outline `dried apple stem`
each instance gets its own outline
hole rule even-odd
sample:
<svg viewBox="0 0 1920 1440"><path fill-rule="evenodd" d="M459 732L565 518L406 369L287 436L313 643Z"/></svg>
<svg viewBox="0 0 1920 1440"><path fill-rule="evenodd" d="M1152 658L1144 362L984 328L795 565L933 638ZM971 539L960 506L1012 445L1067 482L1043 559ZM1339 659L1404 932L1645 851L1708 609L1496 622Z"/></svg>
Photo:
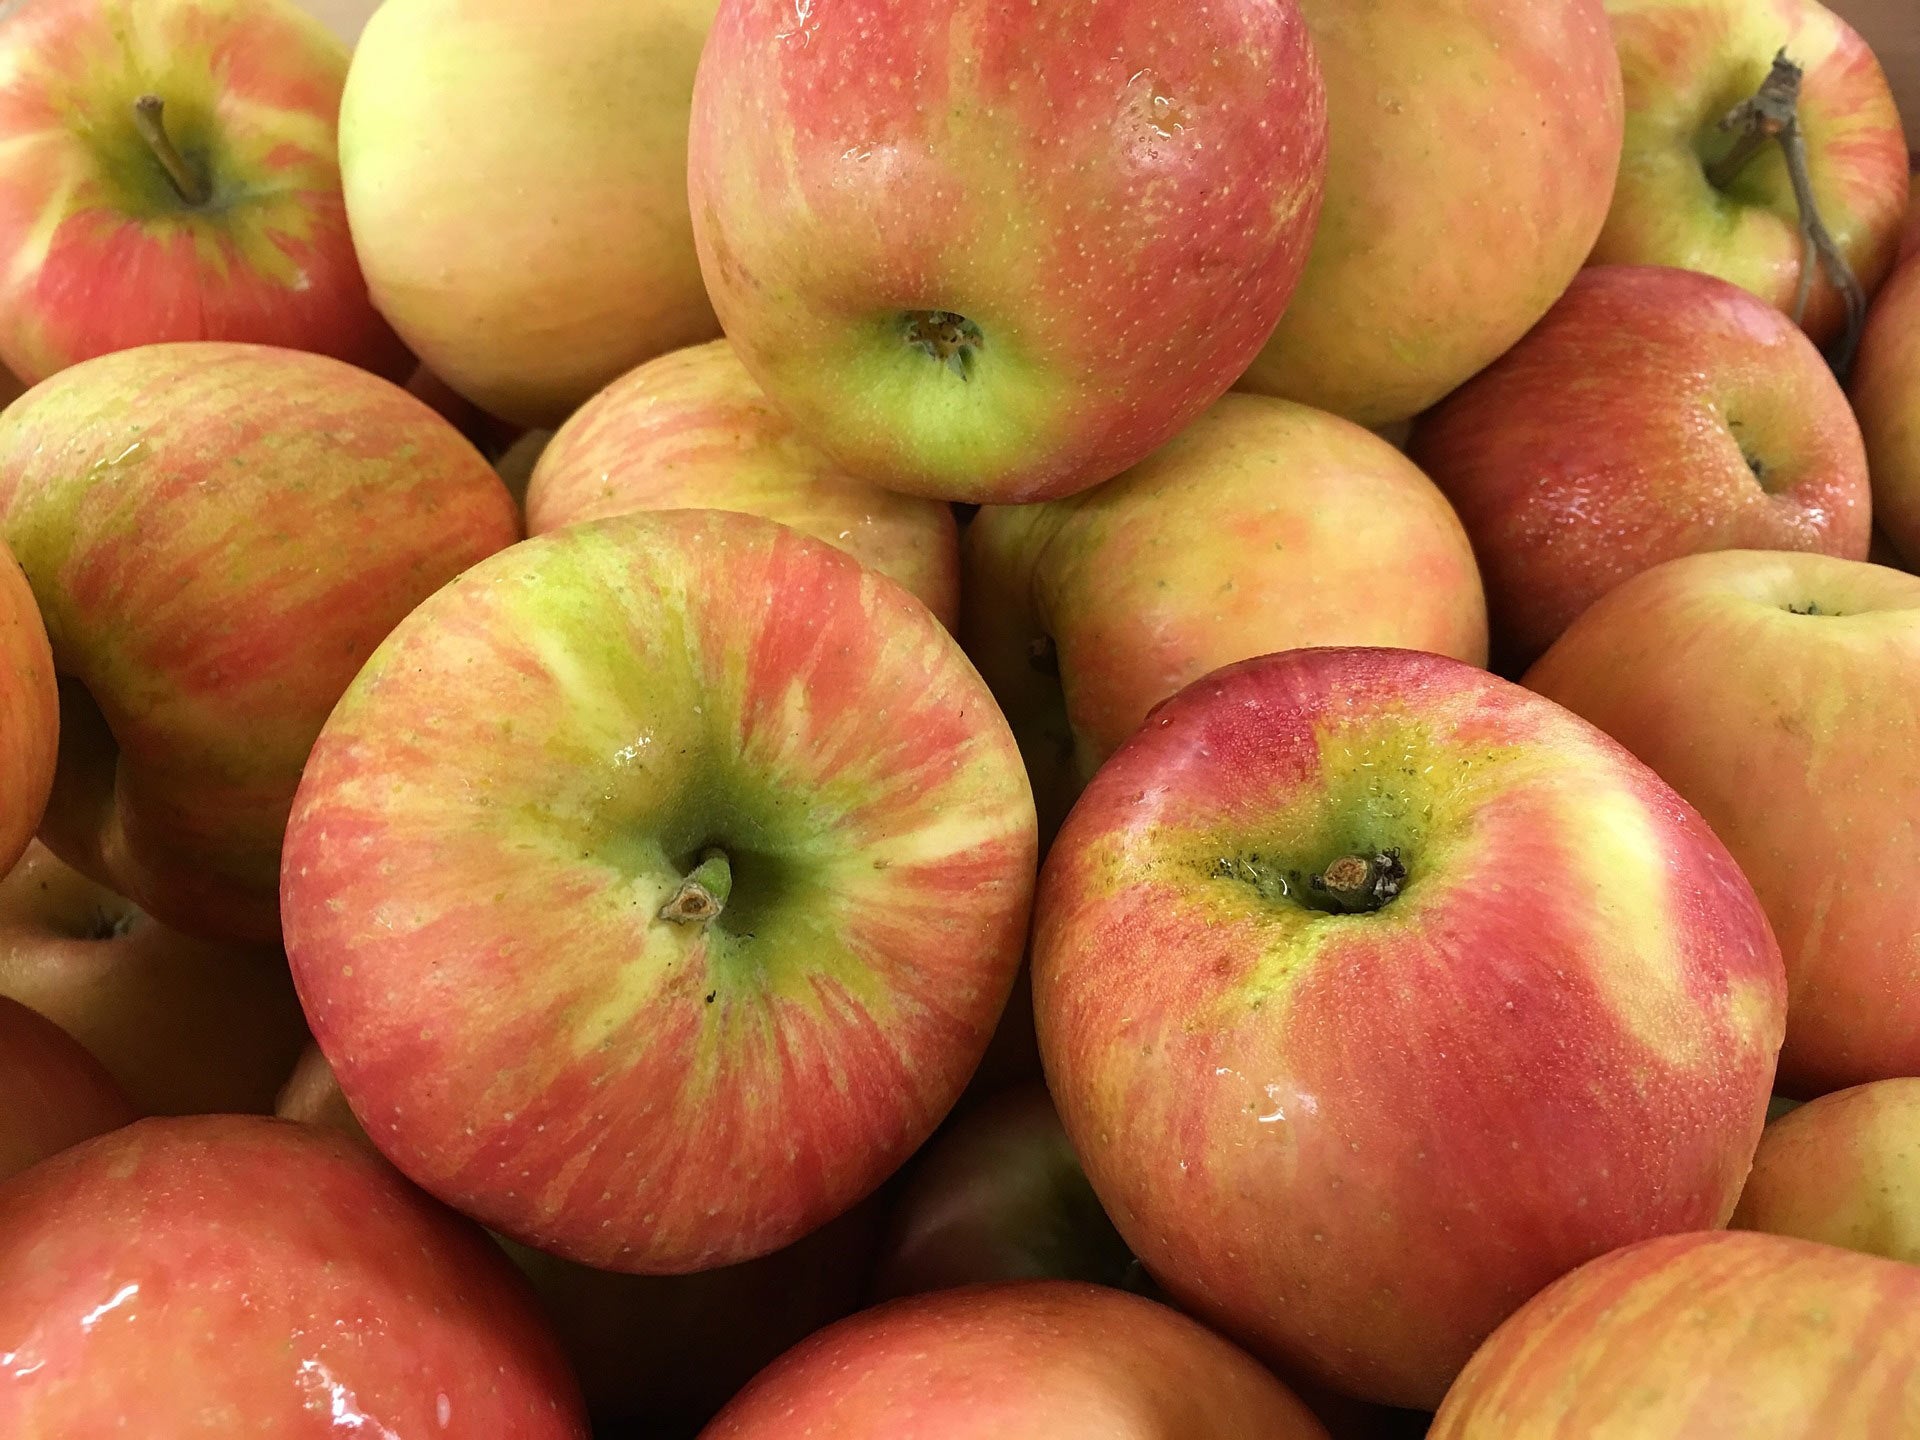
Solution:
<svg viewBox="0 0 1920 1440"><path fill-rule="evenodd" d="M731 893L731 869L728 857L719 849L708 849L698 864L683 880L659 911L659 919L682 924L711 922L721 914Z"/></svg>
<svg viewBox="0 0 1920 1440"><path fill-rule="evenodd" d="M210 200L211 190L205 178L190 165L175 146L164 125L164 101L157 95L148 94L140 97L134 102L134 119L135 127L165 172L179 197L189 205L198 207Z"/></svg>

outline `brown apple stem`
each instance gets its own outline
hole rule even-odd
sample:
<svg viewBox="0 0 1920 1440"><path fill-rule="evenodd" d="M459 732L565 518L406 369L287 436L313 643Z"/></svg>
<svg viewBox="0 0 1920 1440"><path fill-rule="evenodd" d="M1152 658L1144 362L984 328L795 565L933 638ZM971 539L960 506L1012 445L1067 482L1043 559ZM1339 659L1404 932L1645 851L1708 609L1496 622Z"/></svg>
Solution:
<svg viewBox="0 0 1920 1440"><path fill-rule="evenodd" d="M211 189L205 178L190 166L174 144L164 125L164 101L158 95L146 94L134 101L134 121L135 127L165 172L179 197L189 205L197 207L205 204L211 197Z"/></svg>
<svg viewBox="0 0 1920 1440"><path fill-rule="evenodd" d="M703 855L695 869L686 876L658 913L660 919L679 924L709 923L721 914L731 893L731 874L730 863L725 853L717 848L709 848Z"/></svg>
<svg viewBox="0 0 1920 1440"><path fill-rule="evenodd" d="M1376 912L1399 894L1408 873L1397 852L1390 850L1372 855L1350 854L1335 861L1322 872L1309 878L1309 887L1324 894L1343 911L1350 913Z"/></svg>

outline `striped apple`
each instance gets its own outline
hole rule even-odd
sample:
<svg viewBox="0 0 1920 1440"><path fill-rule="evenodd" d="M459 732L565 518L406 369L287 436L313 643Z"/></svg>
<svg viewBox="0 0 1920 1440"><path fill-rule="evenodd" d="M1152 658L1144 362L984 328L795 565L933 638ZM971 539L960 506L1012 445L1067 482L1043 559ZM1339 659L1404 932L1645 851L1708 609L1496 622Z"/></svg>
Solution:
<svg viewBox="0 0 1920 1440"><path fill-rule="evenodd" d="M1725 1223L1760 1135L1783 1024L1783 963L1752 890L1703 821L1645 766L1588 724L1512 684L1443 657L1392 649L1288 651L1215 671L1166 702L1094 778L1050 852L1037 901L1033 958L1036 1016L1050 1088L1095 1189L1126 1241L1169 1294L1276 1363L1366 1399L1430 1409L1484 1335L1547 1282L1603 1251L1652 1235Z"/></svg>
<svg viewBox="0 0 1920 1440"><path fill-rule="evenodd" d="M584 523L526 541L451 583L399 626L342 699L313 750L288 831L282 894L288 952L311 1026L354 1112L380 1150L422 1186L513 1239L606 1269L681 1273L764 1255L840 1215L906 1160L957 1098L984 1050L1020 963L1037 851L1033 803L1011 732L954 640L908 592L834 547L755 516L684 509Z"/></svg>

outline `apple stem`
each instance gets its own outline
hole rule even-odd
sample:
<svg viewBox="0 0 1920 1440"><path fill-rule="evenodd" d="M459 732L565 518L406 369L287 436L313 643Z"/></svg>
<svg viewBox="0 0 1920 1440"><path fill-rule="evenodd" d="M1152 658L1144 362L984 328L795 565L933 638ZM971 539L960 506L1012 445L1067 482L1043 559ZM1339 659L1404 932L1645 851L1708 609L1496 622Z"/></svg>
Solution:
<svg viewBox="0 0 1920 1440"><path fill-rule="evenodd" d="M1709 182L1721 191L1730 187L1741 171L1770 141L1780 145L1794 192L1803 247L1802 263L1792 316L1796 324L1803 322L1818 265L1841 293L1847 309L1847 326L1829 361L1838 376L1844 380L1852 362L1865 321L1867 297L1820 214L1811 181L1807 149L1797 110L1804 71L1781 50L1776 54L1769 74L1755 94L1734 108L1718 123L1721 130L1741 132L1733 148L1706 171Z"/></svg>
<svg viewBox="0 0 1920 1440"><path fill-rule="evenodd" d="M157 95L146 94L134 101L134 119L135 127L167 175L178 196L190 206L201 207L211 198L211 189L205 178L190 166L174 144L164 125L164 100Z"/></svg>
<svg viewBox="0 0 1920 1440"><path fill-rule="evenodd" d="M706 924L717 918L723 911L731 892L731 868L727 855L717 848L708 848L693 871L688 874L658 912L660 919L679 924L695 923Z"/></svg>
<svg viewBox="0 0 1920 1440"><path fill-rule="evenodd" d="M1399 894L1408 873L1396 851L1389 850L1373 855L1351 854L1336 860L1320 874L1309 877L1309 887L1329 897L1344 913L1365 913L1378 911Z"/></svg>

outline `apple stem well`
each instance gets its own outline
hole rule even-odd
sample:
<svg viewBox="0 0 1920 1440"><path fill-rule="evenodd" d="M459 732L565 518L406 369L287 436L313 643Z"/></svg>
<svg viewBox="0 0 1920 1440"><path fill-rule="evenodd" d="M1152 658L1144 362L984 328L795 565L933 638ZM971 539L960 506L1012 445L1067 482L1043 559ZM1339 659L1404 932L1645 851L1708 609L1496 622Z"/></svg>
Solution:
<svg viewBox="0 0 1920 1440"><path fill-rule="evenodd" d="M1217 876L1249 884L1263 895L1331 914L1360 914L1378 912L1401 893L1409 873L1398 851L1390 849L1367 854L1353 853L1341 856L1320 872L1303 877L1298 869L1277 873L1260 854L1216 861L1212 872Z"/></svg>
<svg viewBox="0 0 1920 1440"><path fill-rule="evenodd" d="M1803 245L1802 264L1792 316L1796 324L1803 322L1817 266L1824 269L1846 303L1848 325L1830 361L1835 371L1844 381L1865 323L1866 299L1858 280L1821 217L1810 177L1808 154L1797 112L1804 71L1781 50L1776 54L1768 75L1755 94L1736 106L1717 123L1720 130L1739 132L1733 148L1706 169L1707 180L1718 190L1728 191L1747 164L1771 142L1780 145L1794 193Z"/></svg>
<svg viewBox="0 0 1920 1440"><path fill-rule="evenodd" d="M192 167L174 144L164 125L164 100L157 95L146 94L134 101L134 126L166 174L175 191L186 204L196 207L206 204L211 197L211 189L205 177Z"/></svg>
<svg viewBox="0 0 1920 1440"><path fill-rule="evenodd" d="M710 847L703 854L699 862L659 910L659 918L676 924L709 923L721 914L731 893L732 878L730 861L724 851Z"/></svg>
<svg viewBox="0 0 1920 1440"><path fill-rule="evenodd" d="M963 380L971 379L977 352L983 347L983 335L979 327L963 315L943 310L906 311L901 315L902 334L906 344L947 367Z"/></svg>

